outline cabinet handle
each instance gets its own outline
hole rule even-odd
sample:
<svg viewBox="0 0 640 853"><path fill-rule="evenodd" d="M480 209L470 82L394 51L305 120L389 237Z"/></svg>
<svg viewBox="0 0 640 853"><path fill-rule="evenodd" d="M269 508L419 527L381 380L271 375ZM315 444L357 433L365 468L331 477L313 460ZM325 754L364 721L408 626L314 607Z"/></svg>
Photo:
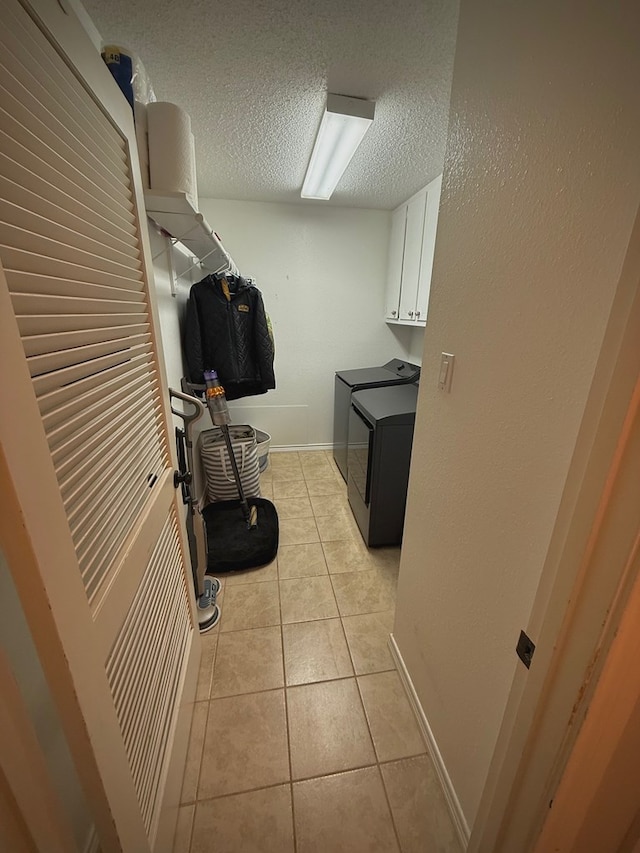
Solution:
<svg viewBox="0 0 640 853"><path fill-rule="evenodd" d="M395 310L391 312L391 313L394 318L397 314L397 311Z"/></svg>
<svg viewBox="0 0 640 853"><path fill-rule="evenodd" d="M413 311L409 311L408 314L408 315L411 319L412 317L413 319L414 313Z"/></svg>
<svg viewBox="0 0 640 853"><path fill-rule="evenodd" d="M416 319L419 319L420 317L420 313L422 312L418 311L416 313Z"/></svg>

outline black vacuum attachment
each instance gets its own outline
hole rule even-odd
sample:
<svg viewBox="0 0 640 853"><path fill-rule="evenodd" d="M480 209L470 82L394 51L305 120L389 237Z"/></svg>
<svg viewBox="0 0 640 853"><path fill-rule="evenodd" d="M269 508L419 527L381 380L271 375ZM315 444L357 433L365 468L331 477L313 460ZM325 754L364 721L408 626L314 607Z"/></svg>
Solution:
<svg viewBox="0 0 640 853"><path fill-rule="evenodd" d="M237 570L244 570L265 565L273 561L277 555L279 536L279 528L277 512L273 504L264 498L248 497L249 507L256 510L256 524L248 528L241 500L214 502L205 507L202 513L205 522L207 541L207 574L216 574Z"/></svg>

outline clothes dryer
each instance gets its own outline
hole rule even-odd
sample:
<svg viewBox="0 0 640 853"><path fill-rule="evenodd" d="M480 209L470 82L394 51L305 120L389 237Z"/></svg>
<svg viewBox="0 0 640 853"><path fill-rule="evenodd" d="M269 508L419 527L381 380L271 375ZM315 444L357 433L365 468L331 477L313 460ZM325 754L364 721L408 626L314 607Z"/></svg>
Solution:
<svg viewBox="0 0 640 853"><path fill-rule="evenodd" d="M334 409L333 454L336 463L346 482L348 471L347 447L352 393L360 390L398 385L411 384L420 378L420 367L407 361L399 359L392 359L383 366L339 371L335 374Z"/></svg>
<svg viewBox="0 0 640 853"><path fill-rule="evenodd" d="M402 539L418 390L417 382L405 385L361 390L353 394L351 402L348 447L348 501L365 543L369 546L399 545Z"/></svg>

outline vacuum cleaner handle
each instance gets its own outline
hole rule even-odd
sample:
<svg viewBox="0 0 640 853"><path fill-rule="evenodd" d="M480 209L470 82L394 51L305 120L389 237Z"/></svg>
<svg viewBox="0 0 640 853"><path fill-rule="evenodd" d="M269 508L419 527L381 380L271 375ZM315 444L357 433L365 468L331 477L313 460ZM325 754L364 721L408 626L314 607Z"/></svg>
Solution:
<svg viewBox="0 0 640 853"><path fill-rule="evenodd" d="M177 399L194 407L194 411L191 413L181 411L174 408L172 403L171 410L173 414L183 419L185 426L185 432L188 438L192 427L207 411L207 406L198 398L170 388L169 389L170 400Z"/></svg>
<svg viewBox="0 0 640 853"><path fill-rule="evenodd" d="M194 565L194 581L198 598L203 594L207 560L204 527L204 523L198 507L198 502L193 495L193 486L189 483L189 510L188 525L192 531L195 544L195 554L191 554ZM198 399L190 395L169 388L170 401L176 399L188 405L193 406L193 412L184 412L176 409L171 405L171 412L184 421L184 439L185 443L187 468L190 473L194 471L192 427L208 410L206 405Z"/></svg>

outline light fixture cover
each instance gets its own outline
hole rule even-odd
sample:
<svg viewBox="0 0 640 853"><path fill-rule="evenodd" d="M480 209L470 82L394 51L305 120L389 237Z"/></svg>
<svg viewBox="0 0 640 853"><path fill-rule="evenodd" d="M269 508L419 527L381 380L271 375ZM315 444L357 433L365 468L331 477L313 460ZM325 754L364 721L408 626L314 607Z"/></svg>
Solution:
<svg viewBox="0 0 640 853"><path fill-rule="evenodd" d="M320 125L301 192L302 198L329 199L373 120L375 111L375 103L364 99L332 94L328 94L326 109Z"/></svg>

